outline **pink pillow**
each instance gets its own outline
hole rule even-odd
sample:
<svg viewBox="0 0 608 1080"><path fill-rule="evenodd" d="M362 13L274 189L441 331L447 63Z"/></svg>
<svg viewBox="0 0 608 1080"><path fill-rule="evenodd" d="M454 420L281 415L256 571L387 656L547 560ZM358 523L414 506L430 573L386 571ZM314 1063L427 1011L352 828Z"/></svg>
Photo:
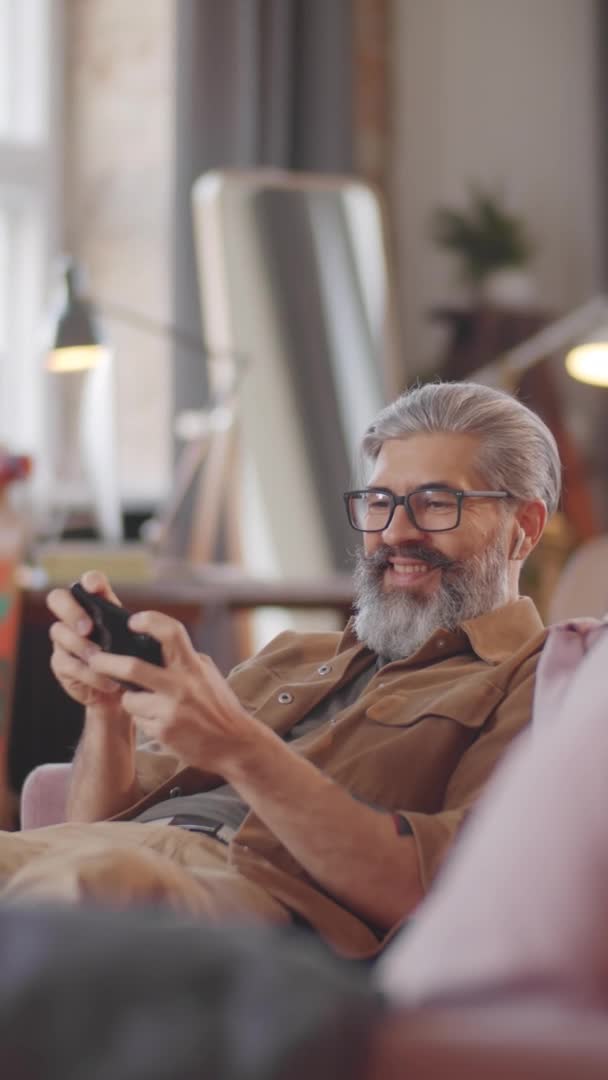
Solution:
<svg viewBox="0 0 608 1080"><path fill-rule="evenodd" d="M397 998L411 1003L491 986L540 980L608 998L608 621L582 620L552 627L539 665L532 727L517 739L494 775L427 901L377 966L378 977L384 989Z"/></svg>

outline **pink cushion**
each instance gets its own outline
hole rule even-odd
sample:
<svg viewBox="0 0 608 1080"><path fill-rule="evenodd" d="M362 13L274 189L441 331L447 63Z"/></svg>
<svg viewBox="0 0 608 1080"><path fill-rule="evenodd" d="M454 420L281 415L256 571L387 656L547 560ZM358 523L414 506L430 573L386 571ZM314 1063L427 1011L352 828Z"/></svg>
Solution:
<svg viewBox="0 0 608 1080"><path fill-rule="evenodd" d="M385 988L404 1001L423 1001L481 987L540 979L608 999L608 621L582 621L552 628L539 667L532 728L519 737L490 782L433 891L414 920L381 961L378 974Z"/></svg>
<svg viewBox="0 0 608 1080"><path fill-rule="evenodd" d="M28 776L23 786L21 798L21 829L28 829L65 822L67 793L71 764L46 764L36 767Z"/></svg>

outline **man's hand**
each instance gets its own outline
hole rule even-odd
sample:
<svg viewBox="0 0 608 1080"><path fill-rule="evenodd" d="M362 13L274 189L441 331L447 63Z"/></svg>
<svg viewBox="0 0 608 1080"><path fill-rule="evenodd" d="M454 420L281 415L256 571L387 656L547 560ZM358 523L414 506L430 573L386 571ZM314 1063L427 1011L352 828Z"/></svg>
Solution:
<svg viewBox="0 0 608 1080"><path fill-rule="evenodd" d="M91 667L99 676L136 684L142 690L122 692L122 706L143 732L177 754L183 763L229 778L232 763L243 758L254 742L273 736L247 713L211 659L196 653L183 626L173 618L157 612L140 612L130 618L129 627L135 631L148 633L161 643L165 667L159 668L136 658L97 652L90 660Z"/></svg>
<svg viewBox="0 0 608 1080"><path fill-rule="evenodd" d="M76 601L69 589L52 589L47 599L47 605L58 621L51 626L50 635L53 645L51 669L63 688L70 697L85 707L99 706L120 708L121 687L111 679L95 671L90 664L92 657L101 650L87 638L93 628L92 621ZM88 591L101 595L115 603L119 602L104 575L96 571L90 571L83 575L81 583Z"/></svg>
<svg viewBox="0 0 608 1080"><path fill-rule="evenodd" d="M73 821L96 821L120 812L139 799L142 793L135 771L135 748L134 729L130 716L123 710L121 700L124 689L110 678L94 670L91 662L101 649L87 638L94 626L68 589L54 589L47 598L48 607L60 620L52 625L50 633L53 644L51 669L68 695L86 708L84 730L72 765L67 804L67 819ZM80 580L84 588L115 603L119 602L104 575L96 571L87 571Z"/></svg>

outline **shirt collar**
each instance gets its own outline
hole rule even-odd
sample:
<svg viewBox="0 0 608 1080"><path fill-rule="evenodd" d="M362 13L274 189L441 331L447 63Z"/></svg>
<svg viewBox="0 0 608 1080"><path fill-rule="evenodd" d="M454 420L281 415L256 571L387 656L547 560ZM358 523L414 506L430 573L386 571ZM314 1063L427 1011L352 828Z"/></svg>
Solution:
<svg viewBox="0 0 608 1080"><path fill-rule="evenodd" d="M516 600L475 618L463 622L462 628L478 658L493 664L504 662L529 640L543 632L545 628L541 618L532 600L528 597L521 597Z"/></svg>

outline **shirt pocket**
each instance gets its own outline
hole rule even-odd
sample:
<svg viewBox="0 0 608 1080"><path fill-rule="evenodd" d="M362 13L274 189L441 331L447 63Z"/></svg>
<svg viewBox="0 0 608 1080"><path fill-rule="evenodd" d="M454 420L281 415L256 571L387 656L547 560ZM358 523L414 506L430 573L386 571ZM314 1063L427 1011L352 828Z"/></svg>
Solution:
<svg viewBox="0 0 608 1080"><path fill-rule="evenodd" d="M428 691L411 693L403 692L389 694L373 703L366 710L367 719L375 725L394 728L411 728L435 717L451 720L463 728L474 730L482 728L493 711L503 698L503 692L501 688L489 682L478 683L473 686L437 694L430 697Z"/></svg>

